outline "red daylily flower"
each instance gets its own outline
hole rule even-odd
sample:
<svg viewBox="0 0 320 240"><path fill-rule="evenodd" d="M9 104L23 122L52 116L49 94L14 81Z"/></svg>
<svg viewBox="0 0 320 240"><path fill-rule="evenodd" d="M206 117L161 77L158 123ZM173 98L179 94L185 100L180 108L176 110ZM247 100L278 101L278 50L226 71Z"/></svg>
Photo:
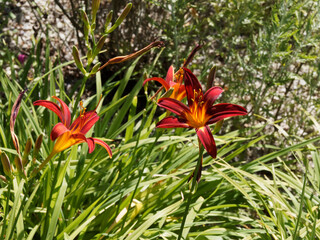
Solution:
<svg viewBox="0 0 320 240"><path fill-rule="evenodd" d="M55 103L51 101L45 100L39 100L34 102L33 105L37 106L41 106L45 107L54 112L58 116L61 121L54 126L51 132L50 137L51 141L56 141L51 155L58 153L74 145L86 142L89 148L89 154L95 149L95 144L98 144L104 147L107 151L111 159L112 155L111 148L103 141L99 139L90 137L86 139L85 135L93 126L97 122L99 118L95 110L85 112L85 108L82 107L82 102L80 103L82 108L80 112L80 116L71 124L71 116L70 111L67 105L60 98L53 96L60 104L60 106Z"/></svg>
<svg viewBox="0 0 320 240"><path fill-rule="evenodd" d="M182 68L186 67L192 60L197 51L199 51L202 47L202 45L198 44L193 48L193 49L186 60L184 60L184 63L182 67L175 73L174 74L174 69L171 65L167 73L165 81L163 78L155 77L146 79L143 83L144 86L146 82L153 80L159 82L162 86L156 93L152 98L153 98L164 88L165 88L167 97L175 99L179 101L186 97L186 93L185 86L182 84L183 80L183 76L184 72Z"/></svg>
<svg viewBox="0 0 320 240"><path fill-rule="evenodd" d="M183 99L186 95L185 87L182 83L183 79L183 70L181 69L176 73L174 75L174 69L171 65L167 73L165 81L163 78L155 77L146 79L143 83L143 85L147 82L153 80L159 82L165 89L167 93L171 88L173 90L170 96L168 97L175 99L179 101ZM161 87L160 90L162 89Z"/></svg>
<svg viewBox="0 0 320 240"><path fill-rule="evenodd" d="M156 128L195 128L197 134L199 139L209 154L214 158L216 158L217 151L214 139L210 129L208 125L212 124L229 117L241 115L246 115L247 113L246 109L238 105L227 103L223 103L212 105L223 91L222 87L212 87L204 94L201 86L198 80L192 72L188 68L183 68L184 72L185 86L187 94L188 106L172 98L162 98L158 100L158 105L176 114L178 117L169 116L157 123Z"/></svg>

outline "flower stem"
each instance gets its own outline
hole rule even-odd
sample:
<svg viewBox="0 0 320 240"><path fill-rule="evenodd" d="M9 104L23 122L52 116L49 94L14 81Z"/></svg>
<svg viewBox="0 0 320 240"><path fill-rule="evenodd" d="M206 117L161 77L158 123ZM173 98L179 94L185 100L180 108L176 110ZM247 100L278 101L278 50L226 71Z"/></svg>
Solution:
<svg viewBox="0 0 320 240"><path fill-rule="evenodd" d="M197 163L196 168L193 173L193 176L190 190L186 206L182 222L180 228L179 237L178 235L178 240L180 240L182 236L186 220L189 210L190 205L192 200L192 197L196 187L197 183L198 176L198 172L202 164L203 154L204 149L198 137L199 149L199 157Z"/></svg>
<svg viewBox="0 0 320 240"><path fill-rule="evenodd" d="M84 76L82 80L82 82L80 90L75 101L74 105L74 109L77 109L79 103L82 95L83 95L85 89L86 83L89 77L88 76ZM73 119L74 116L77 111L73 111L71 119ZM86 70L90 69L88 65L86 69Z"/></svg>
<svg viewBox="0 0 320 240"><path fill-rule="evenodd" d="M44 162L42 162L40 166L38 168L34 169L30 176L30 178L34 177L45 165L49 162L56 153L57 152L52 151L49 155Z"/></svg>

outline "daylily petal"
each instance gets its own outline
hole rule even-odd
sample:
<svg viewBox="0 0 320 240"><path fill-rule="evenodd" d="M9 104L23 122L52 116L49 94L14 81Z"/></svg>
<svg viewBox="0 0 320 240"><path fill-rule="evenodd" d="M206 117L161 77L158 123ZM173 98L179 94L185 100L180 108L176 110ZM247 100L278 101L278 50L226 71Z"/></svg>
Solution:
<svg viewBox="0 0 320 240"><path fill-rule="evenodd" d="M210 126L206 126L196 129L196 132L201 142L207 151L209 155L213 157L214 158L216 158L217 152L216 145L213 136L209 127Z"/></svg>
<svg viewBox="0 0 320 240"><path fill-rule="evenodd" d="M53 128L50 135L50 139L53 141L57 139L60 136L67 131L69 131L69 129L61 122L60 122L56 124Z"/></svg>
<svg viewBox="0 0 320 240"><path fill-rule="evenodd" d="M187 128L191 127L185 122L185 120L177 118L172 116L169 116L163 119L159 122L156 125L157 128Z"/></svg>
<svg viewBox="0 0 320 240"><path fill-rule="evenodd" d="M191 107L193 103L193 100L195 100L195 96L194 95L195 91L202 94L202 88L198 80L194 74L188 69L187 68L183 68L184 72L184 75L185 87L187 95L188 103L189 107Z"/></svg>
<svg viewBox="0 0 320 240"><path fill-rule="evenodd" d="M55 113L59 118L62 122L64 122L63 119L63 115L61 110L59 106L55 103L51 101L45 100L38 100L34 102L33 105L38 106L42 106L47 108Z"/></svg>
<svg viewBox="0 0 320 240"><path fill-rule="evenodd" d="M93 138L91 137L89 138L87 138L87 142L89 150L88 149L89 153L92 153L93 152L95 148L95 144Z"/></svg>
<svg viewBox="0 0 320 240"><path fill-rule="evenodd" d="M84 134L86 134L91 128L99 118L99 117L95 111L88 111L83 114L83 116L79 116L72 124L69 129L75 132L80 132Z"/></svg>
<svg viewBox="0 0 320 240"><path fill-rule="evenodd" d="M143 84L144 86L146 82L154 80L155 81L159 82L166 90L167 92L170 87L170 85L162 78L156 77L152 77L154 78L149 78L145 80L144 80Z"/></svg>
<svg viewBox="0 0 320 240"><path fill-rule="evenodd" d="M95 112L93 115L89 117L84 126L82 127L81 132L81 133L86 134L93 126L99 119L99 117Z"/></svg>
<svg viewBox="0 0 320 240"><path fill-rule="evenodd" d="M166 81L169 85L173 80L174 74L174 69L172 65L171 65L168 70L166 77Z"/></svg>
<svg viewBox="0 0 320 240"><path fill-rule="evenodd" d="M188 113L190 112L189 107L188 107L179 101L175 99L169 98L160 98L157 104L158 104L158 106L162 107L178 115L179 116L184 117L184 113L186 112Z"/></svg>
<svg viewBox="0 0 320 240"><path fill-rule="evenodd" d="M68 127L70 126L71 118L70 110L69 109L65 102L64 102L59 98L55 96L53 96L51 97L55 99L60 102L61 107L61 111L63 118L63 120L60 120Z"/></svg>
<svg viewBox="0 0 320 240"><path fill-rule="evenodd" d="M82 134L81 133L73 134L72 131L68 131L58 137L53 149L53 152L56 153L60 152L74 145L84 142L86 142L86 137Z"/></svg>
<svg viewBox="0 0 320 240"><path fill-rule="evenodd" d="M222 104L217 104L211 107L208 112L211 116L207 124L211 124L219 121L228 117L236 116L241 115L246 115L247 113L246 109L238 105L227 103L220 103Z"/></svg>
<svg viewBox="0 0 320 240"><path fill-rule="evenodd" d="M220 95L223 91L224 90L220 87L213 87L211 88L207 91L206 92L204 95L204 101L207 105L208 107L211 106Z"/></svg>
<svg viewBox="0 0 320 240"><path fill-rule="evenodd" d="M108 144L107 144L103 141L99 139L90 137L91 138L87 138L87 142L89 147L89 153L90 153L94 150L95 146L95 144L99 144L100 145L106 149L111 159L112 157L112 153L111 149Z"/></svg>

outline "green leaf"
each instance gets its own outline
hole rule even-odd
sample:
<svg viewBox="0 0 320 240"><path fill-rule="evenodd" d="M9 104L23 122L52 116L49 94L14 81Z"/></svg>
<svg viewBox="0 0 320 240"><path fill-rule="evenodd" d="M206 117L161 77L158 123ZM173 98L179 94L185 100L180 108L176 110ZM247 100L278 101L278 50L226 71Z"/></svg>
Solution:
<svg viewBox="0 0 320 240"><path fill-rule="evenodd" d="M125 239L127 240L135 240L137 239L144 234L147 229L159 219L164 217L167 216L178 208L182 203L182 201L179 201L159 211L155 214L149 217L148 217L147 221L146 221L142 224L133 232L126 238ZM118 239L124 239L124 238L126 236L122 236L122 237Z"/></svg>

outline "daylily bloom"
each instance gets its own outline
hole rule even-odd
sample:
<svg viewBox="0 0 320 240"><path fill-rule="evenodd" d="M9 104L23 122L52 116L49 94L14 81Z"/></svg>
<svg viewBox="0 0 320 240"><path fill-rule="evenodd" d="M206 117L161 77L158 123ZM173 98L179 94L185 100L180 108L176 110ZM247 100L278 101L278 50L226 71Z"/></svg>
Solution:
<svg viewBox="0 0 320 240"><path fill-rule="evenodd" d="M37 106L41 106L45 107L54 112L58 116L61 121L54 126L51 132L50 137L51 141L56 141L51 155L58 153L74 145L86 142L89 148L89 154L94 150L96 144L103 146L107 151L111 159L112 153L110 147L103 141L99 139L90 137L88 139L85 135L93 126L97 122L99 118L95 110L85 112L86 109L82 107L82 102L80 103L82 108L80 112L80 116L71 124L71 116L70 111L67 105L60 98L53 96L60 104L60 106L55 103L51 101L45 100L39 100L34 102L33 105Z"/></svg>
<svg viewBox="0 0 320 240"><path fill-rule="evenodd" d="M175 99L179 101L186 97L186 93L185 86L182 84L183 80L183 76L184 72L182 68L181 68L175 73L174 74L174 69L172 65L171 65L167 73L165 81L163 78L157 77L150 78L146 79L143 83L144 86L146 82L153 80L159 82L162 86L156 93L152 98L153 98L164 88L165 88L167 97ZM202 45L198 44L193 48L193 49L186 60L184 61L183 68L187 66L192 60L197 51L202 48Z"/></svg>
<svg viewBox="0 0 320 240"><path fill-rule="evenodd" d="M173 90L169 97L175 99L179 101L183 99L186 95L185 87L182 83L183 79L183 70L181 69L176 73L174 75L174 69L171 65L167 73L165 81L163 78L157 77L150 78L146 79L143 83L143 85L147 82L153 80L159 82L165 89L167 93L172 87Z"/></svg>
<svg viewBox="0 0 320 240"><path fill-rule="evenodd" d="M204 94L201 86L198 80L192 72L188 68L183 68L184 72L185 86L187 94L188 106L175 99L169 98L162 98L158 100L158 105L176 114L179 117L168 116L157 123L156 128L194 128L200 141L211 156L215 159L217 152L215 142L209 126L207 126L229 117L241 115L246 115L247 113L246 109L238 105L227 103L223 103L212 105L223 91L222 87L212 87Z"/></svg>

